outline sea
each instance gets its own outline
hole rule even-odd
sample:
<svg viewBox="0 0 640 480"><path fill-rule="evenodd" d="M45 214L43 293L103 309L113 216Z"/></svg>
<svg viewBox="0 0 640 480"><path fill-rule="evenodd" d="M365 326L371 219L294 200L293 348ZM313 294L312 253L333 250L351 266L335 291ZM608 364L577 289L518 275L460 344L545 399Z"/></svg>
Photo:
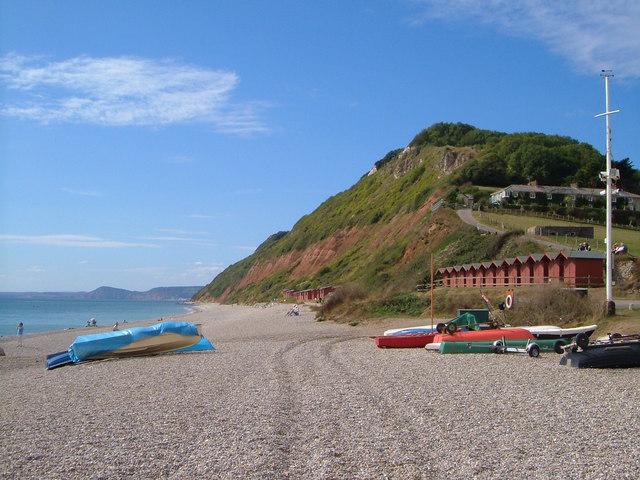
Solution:
<svg viewBox="0 0 640 480"><path fill-rule="evenodd" d="M117 321L121 323L125 320L131 322L185 314L192 310L189 306L175 301L119 301L105 300L101 301L89 300L35 300L0 298L0 336L15 335L18 322L24 322L24 334L38 333L82 327L86 325L87 320L95 318L99 327L112 325Z"/></svg>

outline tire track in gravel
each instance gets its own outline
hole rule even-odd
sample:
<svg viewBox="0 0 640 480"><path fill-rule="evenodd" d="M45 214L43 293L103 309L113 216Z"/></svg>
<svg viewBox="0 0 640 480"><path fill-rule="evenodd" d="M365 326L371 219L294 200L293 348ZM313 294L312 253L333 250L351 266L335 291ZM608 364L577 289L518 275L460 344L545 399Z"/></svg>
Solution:
<svg viewBox="0 0 640 480"><path fill-rule="evenodd" d="M275 464L278 470L278 478L287 478L298 475L292 471L294 465L293 456L293 450L300 442L302 435L300 431L303 424L300 420L303 413L298 401L294 378L294 372L300 368L295 360L295 354L302 348L314 342L338 338L334 335L322 335L311 338L303 338L287 343L284 347L277 350L273 356L274 373L277 384L273 416L274 426L274 437L273 453L275 457Z"/></svg>
<svg viewBox="0 0 640 480"><path fill-rule="evenodd" d="M349 384L358 388L362 395L368 397L371 404L378 413L382 428L390 427L394 434L391 440L395 445L394 452L403 452L404 461L393 465L392 477L405 478L439 478L438 471L434 469L435 459L431 456L425 455L425 450L417 440L423 438L425 434L414 426L416 419L405 414L403 410L394 405L382 394L378 393L379 389L367 375L358 375L355 369L358 364L346 362L336 355L335 349L341 344L369 337L357 337L355 338L342 338L327 342L321 350L323 358L327 363L335 367L350 379ZM432 409L427 408L423 415L429 416L433 414ZM420 459L419 464L409 459Z"/></svg>

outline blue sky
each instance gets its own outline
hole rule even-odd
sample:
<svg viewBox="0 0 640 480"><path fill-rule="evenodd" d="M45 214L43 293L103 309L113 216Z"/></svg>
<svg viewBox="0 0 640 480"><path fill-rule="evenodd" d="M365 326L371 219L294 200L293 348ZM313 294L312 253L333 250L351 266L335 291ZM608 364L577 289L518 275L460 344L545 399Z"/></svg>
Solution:
<svg viewBox="0 0 640 480"><path fill-rule="evenodd" d="M293 1L129 2L7 0L0 11L0 290L89 290L104 284L140 290L163 285L205 284L227 265L248 255L268 234L286 229L328 197L350 186L389 150L406 145L419 130L437 121L459 121L502 131L538 131L569 135L604 150L604 125L592 115L603 111L603 83L598 74L601 68L613 68L612 106L624 110L613 119L613 158L630 157L639 166L640 60L640 3L619 1L545 1L415 0L300 2Z"/></svg>

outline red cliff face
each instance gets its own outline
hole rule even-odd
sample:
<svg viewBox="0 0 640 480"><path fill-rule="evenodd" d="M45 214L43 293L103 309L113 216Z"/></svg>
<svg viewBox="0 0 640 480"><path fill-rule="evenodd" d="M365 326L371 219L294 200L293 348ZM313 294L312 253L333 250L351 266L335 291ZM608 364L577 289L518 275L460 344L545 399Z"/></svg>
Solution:
<svg viewBox="0 0 640 480"><path fill-rule="evenodd" d="M289 272L288 279L295 280L315 274L347 252L360 241L366 241L366 249L370 252L387 248L406 237L413 239L407 245L405 252L399 264L407 264L437 239L441 239L448 234L449 230L444 220L440 220L437 213L425 222L425 218L434 202L441 196L442 192L438 190L429 197L421 208L413 213L398 215L388 223L354 227L337 231L330 236L301 250L292 251L280 256L256 262L238 283L226 289L216 300L223 302L232 293L281 272Z"/></svg>
<svg viewBox="0 0 640 480"><path fill-rule="evenodd" d="M292 269L290 278L299 278L317 272L351 247L365 235L368 228L360 228L354 227L349 229L339 230L329 237L302 250L293 251L265 262L259 262L253 265L236 287L238 289L259 281L275 273Z"/></svg>

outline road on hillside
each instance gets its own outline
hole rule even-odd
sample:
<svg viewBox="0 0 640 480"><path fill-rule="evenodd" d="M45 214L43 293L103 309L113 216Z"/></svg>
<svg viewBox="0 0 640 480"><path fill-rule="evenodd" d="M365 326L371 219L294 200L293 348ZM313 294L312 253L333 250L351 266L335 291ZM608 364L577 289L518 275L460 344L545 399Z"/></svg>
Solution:
<svg viewBox="0 0 640 480"><path fill-rule="evenodd" d="M481 223L474 217L471 209L458 209L457 213L460 219L464 222L478 229L478 230L496 234L505 233L505 230L500 229ZM525 233L522 238L536 242L548 248L559 250L566 250L571 248L566 245L541 239L539 237Z"/></svg>

